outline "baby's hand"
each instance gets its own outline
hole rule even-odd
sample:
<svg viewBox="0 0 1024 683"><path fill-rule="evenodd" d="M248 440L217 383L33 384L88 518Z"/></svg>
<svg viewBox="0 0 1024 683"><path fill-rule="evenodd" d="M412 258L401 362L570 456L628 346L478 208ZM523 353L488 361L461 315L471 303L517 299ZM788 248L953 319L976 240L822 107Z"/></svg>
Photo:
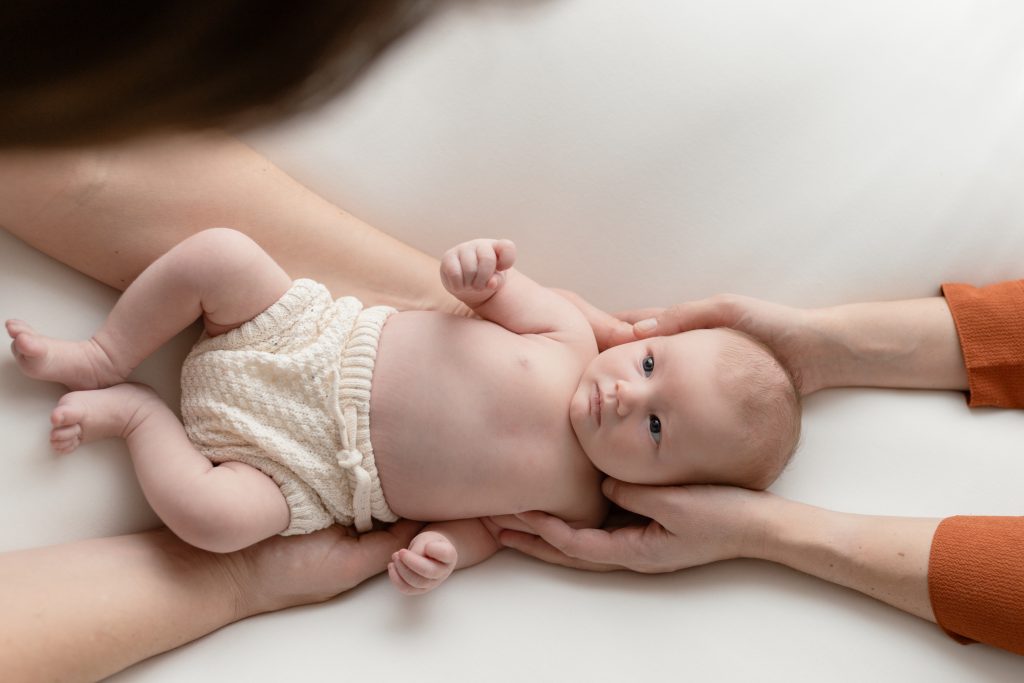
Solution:
<svg viewBox="0 0 1024 683"><path fill-rule="evenodd" d="M456 549L448 538L438 532L429 531L418 534L411 542L408 549L399 550L392 555L392 560L388 565L388 573L392 582L399 591L408 595L416 595L426 593L440 585L452 572L456 565L458 554Z"/></svg>
<svg viewBox="0 0 1024 683"><path fill-rule="evenodd" d="M505 282L505 272L514 265L516 254L515 244L509 240L477 239L462 243L448 250L441 260L441 280L448 291L471 307L480 305L487 301Z"/></svg>

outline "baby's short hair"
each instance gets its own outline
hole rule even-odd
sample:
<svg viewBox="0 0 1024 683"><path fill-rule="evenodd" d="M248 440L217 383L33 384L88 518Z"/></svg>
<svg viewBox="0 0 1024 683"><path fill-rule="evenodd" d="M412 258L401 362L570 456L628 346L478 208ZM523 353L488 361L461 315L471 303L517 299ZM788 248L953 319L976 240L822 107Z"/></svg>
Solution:
<svg viewBox="0 0 1024 683"><path fill-rule="evenodd" d="M801 427L801 408L799 391L791 373L765 344L747 334L727 328L720 328L730 333L719 356L719 372L726 390L737 406L743 423L747 427L737 440L742 466L735 483L753 489L764 489L775 481L789 462L798 445Z"/></svg>

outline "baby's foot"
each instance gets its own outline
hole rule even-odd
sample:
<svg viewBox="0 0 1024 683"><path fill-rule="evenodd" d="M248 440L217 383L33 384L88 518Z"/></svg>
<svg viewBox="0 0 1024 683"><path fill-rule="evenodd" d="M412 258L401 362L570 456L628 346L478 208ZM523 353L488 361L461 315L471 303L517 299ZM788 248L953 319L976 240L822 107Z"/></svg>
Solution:
<svg viewBox="0 0 1024 683"><path fill-rule="evenodd" d="M70 392L62 397L51 415L52 430L50 440L53 449L60 454L70 453L83 443L110 437L125 437L144 416L146 403L160 400L152 390L142 385L128 383L99 390Z"/></svg>
<svg viewBox="0 0 1024 683"><path fill-rule="evenodd" d="M118 372L107 353L92 339L84 341L68 341L53 339L38 334L26 323L19 320L7 320L6 328L12 340L11 350L23 373L31 378L62 383L71 389L94 389L107 387L124 381L124 374Z"/></svg>

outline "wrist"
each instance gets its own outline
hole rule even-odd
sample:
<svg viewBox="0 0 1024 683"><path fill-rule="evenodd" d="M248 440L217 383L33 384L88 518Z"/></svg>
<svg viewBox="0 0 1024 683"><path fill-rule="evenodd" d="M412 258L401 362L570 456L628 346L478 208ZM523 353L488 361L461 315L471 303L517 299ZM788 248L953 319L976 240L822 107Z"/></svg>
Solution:
<svg viewBox="0 0 1024 683"><path fill-rule="evenodd" d="M151 554L158 557L177 581L190 586L181 597L191 605L190 611L197 617L200 611L208 622L221 626L258 613L248 598L251 593L248 587L249 570L239 562L239 553L221 554L205 551L184 542L168 530L162 529L139 536L159 551Z"/></svg>
<svg viewBox="0 0 1024 683"><path fill-rule="evenodd" d="M745 533L740 537L736 557L740 558L757 559L778 562L792 544L791 529L797 507L804 506L768 492L756 492L756 504L748 507L750 521L745 526Z"/></svg>
<svg viewBox="0 0 1024 683"><path fill-rule="evenodd" d="M913 340L904 335L890 335L886 326L879 323L878 303L840 305L807 311L807 321L805 373L801 386L803 395L829 388L859 386L888 386L887 379L913 352Z"/></svg>
<svg viewBox="0 0 1024 683"><path fill-rule="evenodd" d="M819 390L836 387L849 386L851 367L855 367L857 352L852 346L855 341L851 333L847 306L837 306L806 310L806 326L803 371L799 378L801 393L806 395Z"/></svg>

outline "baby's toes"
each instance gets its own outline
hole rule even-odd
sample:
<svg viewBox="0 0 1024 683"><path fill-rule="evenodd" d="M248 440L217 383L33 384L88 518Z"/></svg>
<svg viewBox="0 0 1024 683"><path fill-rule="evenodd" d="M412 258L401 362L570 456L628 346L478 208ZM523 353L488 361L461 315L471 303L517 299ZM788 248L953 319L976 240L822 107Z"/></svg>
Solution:
<svg viewBox="0 0 1024 683"><path fill-rule="evenodd" d="M80 444L79 438L66 441L51 441L51 446L54 451L55 452L60 455L66 455L76 450Z"/></svg>
<svg viewBox="0 0 1024 683"><path fill-rule="evenodd" d="M78 424L73 426L56 429L51 432L50 442L53 450L59 454L66 454L75 450L81 443L81 429Z"/></svg>
<svg viewBox="0 0 1024 683"><path fill-rule="evenodd" d="M22 332L18 332L13 336L12 347L15 357L22 359L29 359L42 358L46 353L46 346L42 339L29 330Z"/></svg>
<svg viewBox="0 0 1024 683"><path fill-rule="evenodd" d="M76 440L80 440L82 433L82 428L80 424L74 424L69 426L52 429L50 438L51 442L58 442Z"/></svg>
<svg viewBox="0 0 1024 683"><path fill-rule="evenodd" d="M68 395L61 398L57 406L51 413L51 424L56 428L74 426L80 427L81 422L85 416L85 412L84 407Z"/></svg>
<svg viewBox="0 0 1024 683"><path fill-rule="evenodd" d="M32 328L24 321L17 319L10 319L5 322L5 327L10 337L14 338L18 335L25 332L33 332Z"/></svg>

